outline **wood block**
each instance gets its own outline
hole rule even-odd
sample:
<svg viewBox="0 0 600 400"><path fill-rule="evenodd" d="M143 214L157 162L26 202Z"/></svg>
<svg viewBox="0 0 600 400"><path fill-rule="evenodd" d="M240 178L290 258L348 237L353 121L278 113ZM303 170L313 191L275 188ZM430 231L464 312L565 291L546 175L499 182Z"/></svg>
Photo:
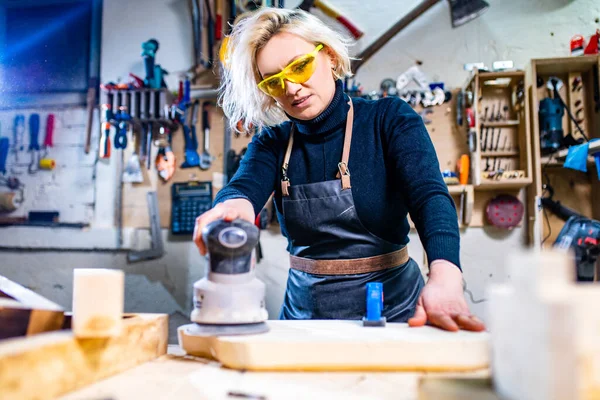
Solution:
<svg viewBox="0 0 600 400"><path fill-rule="evenodd" d="M0 341L0 391L3 400L52 399L64 394L166 354L168 337L168 316L164 314L138 314L125 316L120 335L115 337L84 339L75 337L71 330L45 333L26 338L19 338Z"/></svg>
<svg viewBox="0 0 600 400"><path fill-rule="evenodd" d="M260 335L208 337L204 338L182 335L183 326L179 328L180 344L189 354L214 358L229 368L244 370L335 371L365 370L372 371L468 371L487 368L489 364L488 334L484 332L477 333L464 331L448 332L429 326L410 328L405 323L388 323L385 328L363 327L361 321L323 320L305 320L283 321L268 321L270 331Z"/></svg>
<svg viewBox="0 0 600 400"><path fill-rule="evenodd" d="M572 257L569 253L554 250L540 252L516 253L507 260L511 283L489 287L488 293L488 326L491 332L492 364L495 386L499 394L506 397L523 400L544 399L575 399L588 400L600 398L600 311L597 306L600 301L600 286L575 284L575 268Z"/></svg>
<svg viewBox="0 0 600 400"><path fill-rule="evenodd" d="M124 307L124 272L120 270L84 268L74 269L73 300L73 331L76 337L104 337L117 336L121 329L122 316Z"/></svg>
<svg viewBox="0 0 600 400"><path fill-rule="evenodd" d="M62 328L64 320L64 311L60 306L50 301L30 290L0 275L0 339L4 339L14 337L31 335L42 332L57 330Z"/></svg>
<svg viewBox="0 0 600 400"><path fill-rule="evenodd" d="M442 378L425 376L419 381L418 396L418 400L502 400L493 390L492 380L488 378Z"/></svg>

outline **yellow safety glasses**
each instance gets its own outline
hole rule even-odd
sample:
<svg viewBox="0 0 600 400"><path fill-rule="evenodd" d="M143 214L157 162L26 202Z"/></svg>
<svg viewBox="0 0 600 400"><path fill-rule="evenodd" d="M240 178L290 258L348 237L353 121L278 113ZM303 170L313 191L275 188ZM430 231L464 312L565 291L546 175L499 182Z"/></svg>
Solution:
<svg viewBox="0 0 600 400"><path fill-rule="evenodd" d="M293 83L302 84L309 80L315 71L316 67L316 57L318 52L324 47L321 43L312 52L297 59L284 68L280 73L269 77L261 81L258 86L263 92L270 96L279 97L285 94L285 80L289 81Z"/></svg>

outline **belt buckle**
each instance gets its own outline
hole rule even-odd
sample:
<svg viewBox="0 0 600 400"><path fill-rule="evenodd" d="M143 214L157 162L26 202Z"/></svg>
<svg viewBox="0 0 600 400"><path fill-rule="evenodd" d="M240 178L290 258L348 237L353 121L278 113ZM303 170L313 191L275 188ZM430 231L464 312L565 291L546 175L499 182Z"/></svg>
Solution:
<svg viewBox="0 0 600 400"><path fill-rule="evenodd" d="M340 172L341 176L342 175L350 176L349 168L345 162L339 162L338 164L338 168Z"/></svg>

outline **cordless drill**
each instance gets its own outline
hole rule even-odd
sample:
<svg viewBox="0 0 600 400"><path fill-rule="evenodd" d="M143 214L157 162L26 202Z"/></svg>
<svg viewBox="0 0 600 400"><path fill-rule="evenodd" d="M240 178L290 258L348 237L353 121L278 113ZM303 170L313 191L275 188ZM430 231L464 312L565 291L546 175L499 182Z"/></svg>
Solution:
<svg viewBox="0 0 600 400"><path fill-rule="evenodd" d="M560 218L566 221L565 224L559 233L554 244L555 248L566 250L570 249L574 250L577 275L577 281L594 281L595 265L600 254L600 222L583 216L564 206L558 201L552 199L553 189L547 188L552 195L542 199L542 205Z"/></svg>

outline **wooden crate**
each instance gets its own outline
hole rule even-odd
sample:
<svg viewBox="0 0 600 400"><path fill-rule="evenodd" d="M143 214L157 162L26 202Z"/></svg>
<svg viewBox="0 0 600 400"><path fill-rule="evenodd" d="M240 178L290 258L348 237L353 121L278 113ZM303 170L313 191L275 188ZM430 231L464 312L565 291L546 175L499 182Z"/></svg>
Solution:
<svg viewBox="0 0 600 400"><path fill-rule="evenodd" d="M589 138L600 138L600 109L596 110L595 94L600 90L600 84L594 75L600 71L600 56L591 56L532 59L528 71L531 117L531 133L533 153L533 171L534 183L530 188L531 207L529 236L534 247L551 247L565 222L540 206L540 199L548 194L543 185L549 184L554 190L554 199L559 201L564 205L590 218L600 219L600 182L593 162L588 162L588 173L563 168L564 158L557 155L545 156L541 154L540 137L539 104L542 99L548 96L546 83L550 77L558 77L565 85L559 90L560 96L568 107L575 108L576 103L582 110L583 123L579 124ZM566 112L563 118L563 130L565 134L572 133L576 138L581 136ZM581 77L581 89L573 88L573 80L577 77ZM537 83L541 78L543 85L539 88Z"/></svg>

